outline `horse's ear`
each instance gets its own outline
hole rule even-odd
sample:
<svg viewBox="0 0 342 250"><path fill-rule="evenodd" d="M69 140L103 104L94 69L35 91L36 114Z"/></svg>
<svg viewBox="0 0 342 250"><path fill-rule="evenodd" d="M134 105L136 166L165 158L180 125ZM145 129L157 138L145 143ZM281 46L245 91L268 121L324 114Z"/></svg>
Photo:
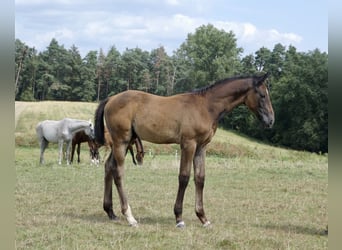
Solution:
<svg viewBox="0 0 342 250"><path fill-rule="evenodd" d="M270 73L268 72L262 76L258 78L256 85L259 86L260 85L269 77Z"/></svg>

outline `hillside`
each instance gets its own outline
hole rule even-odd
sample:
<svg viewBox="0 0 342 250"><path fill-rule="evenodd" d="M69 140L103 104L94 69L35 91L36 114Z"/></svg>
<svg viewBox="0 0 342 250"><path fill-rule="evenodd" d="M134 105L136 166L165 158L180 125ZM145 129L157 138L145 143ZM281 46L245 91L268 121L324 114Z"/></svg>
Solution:
<svg viewBox="0 0 342 250"><path fill-rule="evenodd" d="M45 101L43 102L15 102L15 140L16 146L29 146L38 147L38 143L35 132L35 127L38 122L46 119L57 120L67 117L88 120L93 120L94 113L98 103L73 102ZM218 129L213 139L208 148L208 155L212 155L224 157L243 157L272 159L287 160L285 159L300 160L309 157L320 157L314 154L285 149L264 144L249 138L238 135L236 133L220 129ZM179 145L157 145L146 142L144 142L145 151L151 154L172 154L179 153Z"/></svg>
<svg viewBox="0 0 342 250"><path fill-rule="evenodd" d="M15 117L16 121L15 136L15 169L16 173L15 198L15 244L17 249L111 249L115 247L125 249L314 249L327 249L328 241L327 233L328 217L328 156L274 147L237 134L219 129L210 144L206 160L206 178L204 196L206 213L213 226L203 229L194 212L195 185L188 185L184 201L184 217L187 227L181 232L175 228L173 212L173 206L177 191L179 167L179 145L159 145L143 142L146 153L143 166L139 167L134 166L128 154L125 164L125 187L132 210L139 223L139 227L135 228L129 227L124 216L120 214L120 204L118 195L113 184L113 208L119 217L119 221L110 221L102 209L104 162L96 167L86 160L87 145L81 147L83 151L81 163L71 165L57 164L57 145L50 144L51 149L45 153L46 164L39 164L39 148L35 133L35 127L38 122L45 119L59 119L66 117L85 119L92 119L97 103L63 102L15 102Z"/></svg>

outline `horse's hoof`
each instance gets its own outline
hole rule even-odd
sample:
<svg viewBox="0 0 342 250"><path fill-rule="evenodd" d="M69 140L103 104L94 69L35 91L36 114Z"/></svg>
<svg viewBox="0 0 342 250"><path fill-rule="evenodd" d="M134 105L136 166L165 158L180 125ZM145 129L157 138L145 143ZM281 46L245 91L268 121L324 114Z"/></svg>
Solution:
<svg viewBox="0 0 342 250"><path fill-rule="evenodd" d="M119 220L119 217L115 216L114 217L110 217L110 220L117 221Z"/></svg>
<svg viewBox="0 0 342 250"><path fill-rule="evenodd" d="M209 228L211 225L210 221L206 221L203 225L204 228Z"/></svg>
<svg viewBox="0 0 342 250"><path fill-rule="evenodd" d="M118 221L119 219L117 215L116 217L116 215L112 213L112 214L109 215L108 213L108 215L109 219L114 221Z"/></svg>
<svg viewBox="0 0 342 250"><path fill-rule="evenodd" d="M176 226L178 228L185 228L185 224L184 221L181 221L177 223Z"/></svg>

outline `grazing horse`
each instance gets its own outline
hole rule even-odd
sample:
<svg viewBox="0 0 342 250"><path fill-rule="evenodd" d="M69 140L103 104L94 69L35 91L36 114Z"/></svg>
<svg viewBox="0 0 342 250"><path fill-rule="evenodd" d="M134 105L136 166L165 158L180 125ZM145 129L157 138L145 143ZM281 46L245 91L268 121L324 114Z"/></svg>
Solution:
<svg viewBox="0 0 342 250"><path fill-rule="evenodd" d="M116 219L112 204L112 188L113 178L119 195L121 211L131 226L137 226L137 222L134 218L123 187L124 165L125 153L129 144L137 136L143 140L159 144L175 143L180 144L181 156L178 180L178 190L174 208L174 213L177 227L185 227L182 215L184 194L189 181L192 165L194 170L195 194L195 213L205 228L211 223L206 217L203 205L203 191L205 179L205 164L206 148L216 131L219 119L239 105L245 104L267 128L272 127L274 122L274 114L266 82L269 73L259 76L237 77L221 80L207 87L187 93L179 94L167 97L158 96L139 91L129 90L107 98L98 105L95 114L95 140L101 144L104 140L104 118L113 141L112 151L105 164L104 195L103 207L110 219Z"/></svg>
<svg viewBox="0 0 342 250"><path fill-rule="evenodd" d="M129 150L134 164L137 165L136 161L135 160L134 153L132 145L134 144L136 147L137 152L136 154L136 158L138 162L138 165L142 165L143 164L144 152L143 145L139 137L134 138L132 141L128 146L126 152ZM105 142L104 146L106 147L106 151L107 153L108 149L111 150L113 143L111 136L107 128L105 128L104 132Z"/></svg>
<svg viewBox="0 0 342 250"><path fill-rule="evenodd" d="M71 164L73 161L75 150L76 144L77 146L77 152L78 158L77 162L80 163L80 144L84 142L87 142L89 147L90 155L91 159L91 163L97 165L99 164L99 156L98 147L96 143L95 142L94 138L86 134L87 133L83 130L76 132L75 135L74 135L72 140L71 159Z"/></svg>
<svg viewBox="0 0 342 250"><path fill-rule="evenodd" d="M76 162L80 163L80 144L84 142L88 143L90 153L91 161L92 164L98 165L100 161L99 153L99 149L102 145L97 144L94 139L87 135L84 130L77 132L74 136L72 140L71 159L71 164L73 161L76 146L77 144L77 149L78 161ZM136 138L128 147L128 149L130 152L134 164L137 165L137 163L134 156L134 153L132 145L135 144L137 151L136 158L138 162L139 166L143 164L143 159L144 155L143 146L141 141L140 138ZM104 145L106 149L106 152L111 149L113 143L109 133L107 129L105 129L105 143Z"/></svg>
<svg viewBox="0 0 342 250"><path fill-rule="evenodd" d="M59 157L58 162L60 165L62 161L63 147L65 141L67 145L66 150L66 155L67 165L71 164L70 163L70 152L71 142L74 135L76 133L79 131L84 130L86 134L94 138L94 132L92 123L90 121L80 120L68 118L63 119L58 121L52 120L46 120L38 123L36 127L36 131L37 135L40 145L40 163L43 164L44 162L44 152L49 142L58 142L59 148Z"/></svg>

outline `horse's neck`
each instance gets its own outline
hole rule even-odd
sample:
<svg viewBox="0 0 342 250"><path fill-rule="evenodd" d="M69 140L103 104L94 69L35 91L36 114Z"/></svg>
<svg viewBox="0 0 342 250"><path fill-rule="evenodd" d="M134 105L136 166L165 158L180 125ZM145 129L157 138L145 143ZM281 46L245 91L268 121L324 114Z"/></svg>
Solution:
<svg viewBox="0 0 342 250"><path fill-rule="evenodd" d="M89 136L84 133L86 132L82 131L79 133L78 131L74 137L74 139L75 141L80 143L85 142L91 143L90 142L91 140Z"/></svg>
<svg viewBox="0 0 342 250"><path fill-rule="evenodd" d="M83 130L89 126L88 122L75 120L69 124L69 128L71 132L72 133L76 133L82 130Z"/></svg>
<svg viewBox="0 0 342 250"><path fill-rule="evenodd" d="M207 98L209 107L208 108L212 114L215 120L219 119L222 114L228 113L241 104L244 103L247 93L252 87L252 83L245 80L242 80L233 82L230 83L222 84L215 86L206 93Z"/></svg>
<svg viewBox="0 0 342 250"><path fill-rule="evenodd" d="M95 142L89 139L86 140L86 141L88 144L89 148L94 149L96 148L96 146Z"/></svg>

